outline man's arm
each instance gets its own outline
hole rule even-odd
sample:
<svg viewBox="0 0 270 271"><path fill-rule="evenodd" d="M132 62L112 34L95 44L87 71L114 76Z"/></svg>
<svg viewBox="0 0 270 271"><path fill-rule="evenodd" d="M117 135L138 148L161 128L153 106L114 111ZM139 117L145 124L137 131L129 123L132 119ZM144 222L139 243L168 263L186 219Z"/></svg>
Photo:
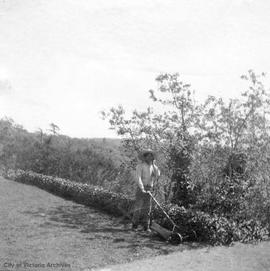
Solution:
<svg viewBox="0 0 270 271"><path fill-rule="evenodd" d="M142 192L145 192L144 186L141 178L142 176L142 167L139 163L139 165L137 165L136 170L136 180L138 184L138 185Z"/></svg>
<svg viewBox="0 0 270 271"><path fill-rule="evenodd" d="M157 187L157 183L159 179L160 175L160 171L156 164L155 165L155 161L154 159L152 166L153 164L153 168L154 178L155 178L153 183L154 187L154 191L155 191Z"/></svg>
<svg viewBox="0 0 270 271"><path fill-rule="evenodd" d="M157 165L156 166L155 161L153 161L153 164L154 172L156 180L158 180L160 176L160 174L161 174L159 169Z"/></svg>

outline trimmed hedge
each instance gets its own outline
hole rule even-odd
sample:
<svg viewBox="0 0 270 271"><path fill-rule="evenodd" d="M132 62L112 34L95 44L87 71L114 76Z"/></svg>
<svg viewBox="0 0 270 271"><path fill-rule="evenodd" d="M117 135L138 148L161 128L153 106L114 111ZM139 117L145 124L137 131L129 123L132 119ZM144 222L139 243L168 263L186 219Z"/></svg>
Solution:
<svg viewBox="0 0 270 271"><path fill-rule="evenodd" d="M26 172L27 171L18 170L17 172L9 174L9 178L21 183L32 185L36 186L58 196L68 199L72 200L83 205L92 206L114 215L119 216L123 214L121 209L126 210L132 206L133 201L122 194L118 194L110 192L105 190L101 187L88 185L88 184L79 183L56 177L49 176L36 173L30 171Z"/></svg>
<svg viewBox="0 0 270 271"><path fill-rule="evenodd" d="M177 205L169 204L171 205L163 205L163 207L169 215L175 222L179 228L179 232L184 236L185 240L192 241L206 242L213 245L222 244L228 245L234 241L246 242L256 240L263 240L269 238L269 233L267 229L261 226L259 222L253 220L245 221L231 221L223 217L215 215L210 215L206 213L195 210L189 210ZM61 197L67 198L81 204L95 207L115 216L121 216L124 212L129 213L132 208L134 201L125 195L108 191L100 187L70 181L65 179L43 175L32 172L18 171L10 173L8 177L18 182L33 185L52 193ZM164 227L172 230L172 226L164 216L160 209L155 206L152 213L154 220Z"/></svg>

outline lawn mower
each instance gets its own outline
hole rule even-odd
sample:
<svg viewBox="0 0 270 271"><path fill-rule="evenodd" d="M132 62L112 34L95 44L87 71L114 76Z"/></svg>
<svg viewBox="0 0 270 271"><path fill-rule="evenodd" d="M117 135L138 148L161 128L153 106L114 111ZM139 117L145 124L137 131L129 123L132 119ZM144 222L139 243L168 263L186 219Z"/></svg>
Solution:
<svg viewBox="0 0 270 271"><path fill-rule="evenodd" d="M172 231L169 230L159 225L159 224L152 220L150 226L151 230L154 232L155 232L164 239L172 244L176 245L180 244L183 240L183 237L175 230L179 228L178 227L165 211L162 207L154 197L151 192L148 191L147 194L148 193L155 203L162 211L163 213L170 222L172 225ZM124 216L125 217L132 221L132 218L130 214L125 211L122 207L118 206Z"/></svg>
<svg viewBox="0 0 270 271"><path fill-rule="evenodd" d="M183 240L183 238L180 233L176 232L176 230L178 227L158 202L155 198L150 191L146 192L148 193L155 203L161 210L166 217L170 222L172 225L172 231L169 230L163 227L156 223L157 222L152 221L150 226L151 230L155 231L158 234L167 241L175 245L176 245L180 244Z"/></svg>

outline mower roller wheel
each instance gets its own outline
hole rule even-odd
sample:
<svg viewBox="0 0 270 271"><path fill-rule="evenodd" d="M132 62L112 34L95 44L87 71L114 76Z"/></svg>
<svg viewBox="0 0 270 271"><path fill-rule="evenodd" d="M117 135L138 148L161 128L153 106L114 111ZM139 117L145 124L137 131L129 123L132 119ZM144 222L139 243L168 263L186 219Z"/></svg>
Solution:
<svg viewBox="0 0 270 271"><path fill-rule="evenodd" d="M168 240L171 244L175 245L179 245L183 240L182 236L178 233L172 233L169 238Z"/></svg>

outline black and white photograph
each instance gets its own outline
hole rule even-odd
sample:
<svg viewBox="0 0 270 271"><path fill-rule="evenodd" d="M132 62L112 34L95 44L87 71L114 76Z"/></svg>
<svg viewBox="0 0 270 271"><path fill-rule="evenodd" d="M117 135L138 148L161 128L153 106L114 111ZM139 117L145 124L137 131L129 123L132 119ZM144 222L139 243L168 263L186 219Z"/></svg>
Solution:
<svg viewBox="0 0 270 271"><path fill-rule="evenodd" d="M270 1L264 0L0 0L0 271L270 271Z"/></svg>

